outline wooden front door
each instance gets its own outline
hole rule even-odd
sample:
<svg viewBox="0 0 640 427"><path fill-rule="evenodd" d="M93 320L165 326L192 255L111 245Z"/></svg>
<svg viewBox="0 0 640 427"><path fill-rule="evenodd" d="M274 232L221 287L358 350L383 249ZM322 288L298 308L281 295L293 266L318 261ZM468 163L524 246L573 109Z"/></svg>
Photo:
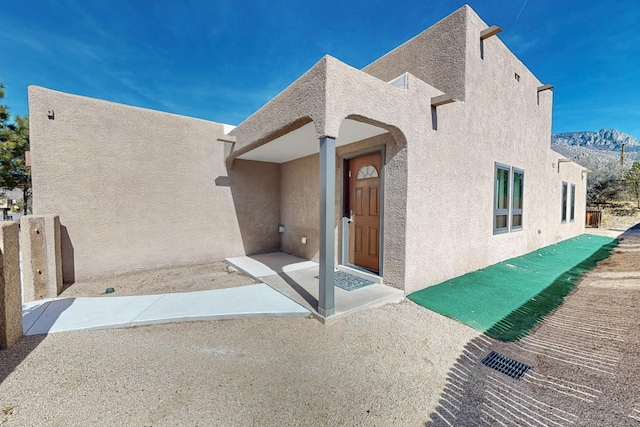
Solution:
<svg viewBox="0 0 640 427"><path fill-rule="evenodd" d="M380 177L381 153L376 153L349 160L349 193L348 214L352 221L350 225L350 246L349 251L350 257L349 261L353 264L378 272L380 259Z"/></svg>

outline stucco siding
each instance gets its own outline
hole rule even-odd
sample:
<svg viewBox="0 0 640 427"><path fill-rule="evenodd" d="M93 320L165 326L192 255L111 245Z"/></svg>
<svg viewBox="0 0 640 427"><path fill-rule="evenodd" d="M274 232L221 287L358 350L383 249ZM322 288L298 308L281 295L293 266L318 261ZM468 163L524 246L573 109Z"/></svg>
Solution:
<svg viewBox="0 0 640 427"><path fill-rule="evenodd" d="M408 41L363 68L363 71L384 81L390 81L407 72L459 100L465 100L465 31L466 15L471 8L464 6Z"/></svg>
<svg viewBox="0 0 640 427"><path fill-rule="evenodd" d="M574 236L584 232L585 181L581 177L581 166L563 163L559 174L557 167L558 157L550 149L552 92L548 91L538 93L536 88L542 84L508 49L496 36L485 40L483 58L480 53L479 34L488 26L472 10L467 16L466 100L437 108L438 131L425 135L420 142L408 141L409 181L407 197L407 276L405 289L407 293ZM495 166L497 162L524 171L523 229L501 234L493 234ZM560 199L563 180L576 184L576 217L573 223L560 224Z"/></svg>
<svg viewBox="0 0 640 427"><path fill-rule="evenodd" d="M312 155L281 164L281 197L280 202L281 224L285 226L285 232L281 234L281 247L283 251L303 258L318 261L319 241L319 155ZM306 237L306 244L302 243L302 237Z"/></svg>
<svg viewBox="0 0 640 427"><path fill-rule="evenodd" d="M207 262L245 253L245 246L238 221L234 200L245 196L250 189L242 190L234 196L224 161L224 145L216 140L224 131L221 124L72 95L32 86L29 92L34 214L58 214L63 230L63 268L65 281L69 282L117 273L175 265ZM260 182L268 184L273 178L257 178L251 189L260 189ZM279 190L266 190L261 197L277 199ZM266 211L277 209L277 203L268 202ZM54 119L49 119L47 113L53 109Z"/></svg>
<svg viewBox="0 0 640 427"><path fill-rule="evenodd" d="M280 224L281 174L281 165L275 163L243 160L237 159L228 172L229 179L228 184L231 189L234 211L225 213L227 215L236 215L245 254L249 255L261 253L266 253L280 250L281 240L278 229ZM225 250L224 244L220 244L221 249ZM219 245L218 241L213 241L212 244ZM217 203L214 199L212 203Z"/></svg>
<svg viewBox="0 0 640 427"><path fill-rule="evenodd" d="M326 82L326 69L327 57L324 57L294 82L252 115L242 122L242 126L239 126L229 133L237 138L237 142L233 148L236 156L251 148L252 149L292 130L307 122L313 121L318 135L323 135L322 131L325 122Z"/></svg>
<svg viewBox="0 0 640 427"><path fill-rule="evenodd" d="M345 118L384 128L388 133L337 147L335 239L336 263L340 255L344 158L382 146L383 153L383 276L386 283L410 292L583 233L587 176L579 165L557 161L562 157L550 149L553 91L537 91L542 84L496 35L480 42L480 33L489 26L469 7L465 6L360 71L327 55L302 76L236 128L226 139L235 143L218 142L224 125L31 87L29 91L31 117L34 213L59 215L62 226L62 244L65 278L83 278L163 266L203 262L235 255L281 250L304 258L319 260L319 157L317 153L280 164L245 160L238 157L312 121L317 137L339 138ZM523 229L494 233L495 164L507 165L511 182L514 169L524 171ZM561 222L562 182L575 186L575 219ZM432 108L431 99L445 93L457 101ZM407 72L407 86L401 89L386 82ZM53 121L47 118L47 110L55 110ZM276 160L255 155L252 159Z"/></svg>

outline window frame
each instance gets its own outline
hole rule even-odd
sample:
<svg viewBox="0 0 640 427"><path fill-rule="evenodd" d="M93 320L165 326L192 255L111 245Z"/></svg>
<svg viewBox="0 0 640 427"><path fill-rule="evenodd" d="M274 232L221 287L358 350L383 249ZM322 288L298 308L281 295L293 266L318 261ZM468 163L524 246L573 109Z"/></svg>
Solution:
<svg viewBox="0 0 640 427"><path fill-rule="evenodd" d="M507 165L496 162L494 166L494 187L493 220L493 234L502 234L510 232L510 224L511 190L509 187L511 183L511 167ZM498 178L500 170L506 171L507 175L506 178L507 192L506 208L498 209L498 201L499 197L498 192ZM499 216L506 216L506 223L505 227L497 227L497 220Z"/></svg>
<svg viewBox="0 0 640 427"><path fill-rule="evenodd" d="M569 200L569 207L570 213L569 218L570 222L575 222L575 190L576 186L575 184L571 184L570 188L571 190L571 194Z"/></svg>
<svg viewBox="0 0 640 427"><path fill-rule="evenodd" d="M561 206L561 223L564 224L567 222L568 198L568 182L562 180Z"/></svg>
<svg viewBox="0 0 640 427"><path fill-rule="evenodd" d="M523 169L512 167L512 179L511 177L512 185L511 191L510 220L509 224L510 226L510 231L519 231L523 230L523 223L524 191L525 173ZM521 179L520 200L521 207L517 209L514 207L515 199L515 178L516 174L521 175ZM516 215L520 215L520 225L514 226L513 223L513 217Z"/></svg>

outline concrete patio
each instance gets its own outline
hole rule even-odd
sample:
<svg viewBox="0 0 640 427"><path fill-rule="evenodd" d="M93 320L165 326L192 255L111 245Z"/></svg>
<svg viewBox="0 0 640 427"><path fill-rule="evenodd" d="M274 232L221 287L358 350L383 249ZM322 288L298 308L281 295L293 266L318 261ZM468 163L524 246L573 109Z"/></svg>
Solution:
<svg viewBox="0 0 640 427"><path fill-rule="evenodd" d="M341 266L339 267L341 271L376 282L370 285L350 291L335 287L335 315L328 317L321 316L318 312L319 284L319 267L318 263L281 252L226 258L227 263L255 279L266 284L307 309L321 322L326 323L360 310L376 307L389 303L398 303L404 299L404 291L384 285L378 276Z"/></svg>

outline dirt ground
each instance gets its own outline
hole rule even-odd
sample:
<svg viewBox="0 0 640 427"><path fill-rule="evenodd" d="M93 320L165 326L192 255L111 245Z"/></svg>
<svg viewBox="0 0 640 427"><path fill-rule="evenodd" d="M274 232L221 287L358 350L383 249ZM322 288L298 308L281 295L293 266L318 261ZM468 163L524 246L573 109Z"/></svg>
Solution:
<svg viewBox="0 0 640 427"><path fill-rule="evenodd" d="M255 283L252 279L232 269L224 262L215 262L207 264L160 269L133 273L67 285L60 296L69 297L126 296L198 291L243 286ZM105 292L107 288L113 288L115 292L107 294Z"/></svg>
<svg viewBox="0 0 640 427"><path fill-rule="evenodd" d="M517 343L499 343L464 325L406 301L360 312L326 325L307 318L270 319L261 318L167 324L121 329L62 333L28 337L10 349L0 352L0 426L48 425L167 426L325 425L330 426L467 426L487 425L622 426L640 424L640 231L626 235L619 249L587 276L561 308L547 318L535 333ZM208 289L252 281L219 265L140 273L71 286L64 295L102 295L106 287L115 287L117 295ZM481 360L492 349L533 367L522 380L516 380L482 365Z"/></svg>
<svg viewBox="0 0 640 427"><path fill-rule="evenodd" d="M639 223L640 223L640 211L636 203L624 202L617 202L603 208L601 227L621 230L625 230Z"/></svg>
<svg viewBox="0 0 640 427"><path fill-rule="evenodd" d="M504 426L526 425L531 426L640 426L640 303L640 227L624 234L619 246L608 259L604 260L580 282L576 290L556 312L546 318L535 332L517 342L505 343L482 336L470 341L450 373L447 385L441 396L440 404L427 424L432 427L449 426L499 425ZM516 380L480 364L490 349L532 367L522 379Z"/></svg>
<svg viewBox="0 0 640 427"><path fill-rule="evenodd" d="M406 301L356 313L327 325L308 318L267 319L261 318L165 324L123 329L101 330L27 337L15 346L0 353L0 412L0 425L5 420L7 426L90 426L250 426L331 425L423 426L436 406L450 369L466 342L479 335L477 331Z"/></svg>

